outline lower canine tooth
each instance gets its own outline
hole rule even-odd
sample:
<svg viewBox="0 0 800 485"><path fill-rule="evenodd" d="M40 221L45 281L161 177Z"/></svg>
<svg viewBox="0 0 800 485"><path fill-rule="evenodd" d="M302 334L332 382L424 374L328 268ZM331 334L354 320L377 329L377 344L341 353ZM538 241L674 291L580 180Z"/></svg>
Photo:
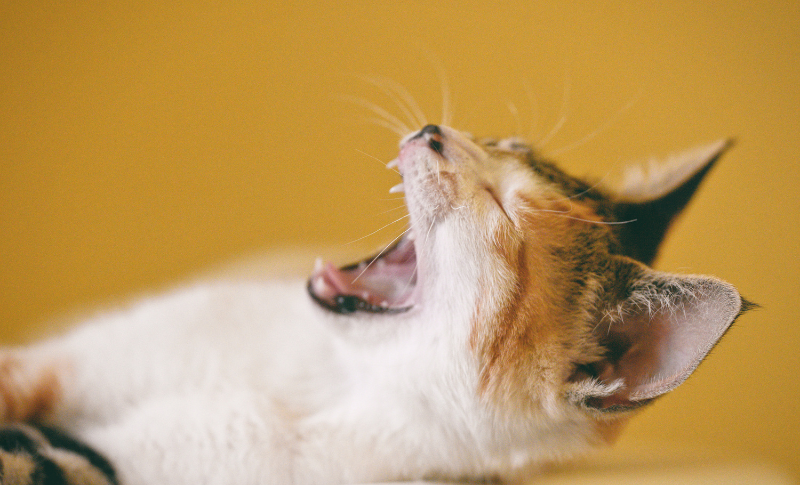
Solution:
<svg viewBox="0 0 800 485"><path fill-rule="evenodd" d="M389 193L396 193L403 192L404 190L404 185L405 184L401 183L394 186L389 189Z"/></svg>

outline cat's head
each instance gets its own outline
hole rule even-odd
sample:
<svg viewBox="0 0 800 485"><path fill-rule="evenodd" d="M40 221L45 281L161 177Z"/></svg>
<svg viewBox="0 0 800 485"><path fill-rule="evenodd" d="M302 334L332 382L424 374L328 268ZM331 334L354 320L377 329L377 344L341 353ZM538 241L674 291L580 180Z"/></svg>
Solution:
<svg viewBox="0 0 800 485"><path fill-rule="evenodd" d="M375 257L339 270L331 265L317 267L309 282L309 292L318 303L333 312L381 314L384 319L425 312L468 326L464 343L477 363L476 392L487 405L513 412L531 410L551 416L578 413L604 423L607 416L622 416L683 383L747 305L732 285L712 277L668 274L649 268L665 233L715 161L730 144L724 140L674 157L658 171L613 191L568 175L552 164L540 159L531 147L517 140L478 140L448 127L429 125L401 141L399 158L392 163L403 176L402 186L410 216L410 228L399 241Z"/></svg>

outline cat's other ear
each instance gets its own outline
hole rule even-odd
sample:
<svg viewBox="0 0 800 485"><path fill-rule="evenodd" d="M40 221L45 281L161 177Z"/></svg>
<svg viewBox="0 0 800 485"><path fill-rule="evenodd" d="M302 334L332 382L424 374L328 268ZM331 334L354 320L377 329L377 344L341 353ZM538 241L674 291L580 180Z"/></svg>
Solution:
<svg viewBox="0 0 800 485"><path fill-rule="evenodd" d="M585 407L608 412L626 411L640 406L673 389L686 380L739 315L754 305L741 298L734 286L715 278L703 276L679 276L652 270L627 258L619 257L614 262L611 269L618 278L615 287L606 288L600 300L607 302L605 308L598 309L600 316L593 329L591 338L597 343L603 355L595 361L578 365L570 380L573 387L571 393L575 400Z"/></svg>
<svg viewBox="0 0 800 485"><path fill-rule="evenodd" d="M641 166L633 166L628 169L625 182L616 192L617 201L614 210L617 221L633 221L619 226L618 233L624 254L638 261L651 265L656 256L660 244L665 234L676 217L687 204L705 176L723 153L732 146L733 141L729 139L719 141L674 155L661 163L652 163L646 170Z"/></svg>

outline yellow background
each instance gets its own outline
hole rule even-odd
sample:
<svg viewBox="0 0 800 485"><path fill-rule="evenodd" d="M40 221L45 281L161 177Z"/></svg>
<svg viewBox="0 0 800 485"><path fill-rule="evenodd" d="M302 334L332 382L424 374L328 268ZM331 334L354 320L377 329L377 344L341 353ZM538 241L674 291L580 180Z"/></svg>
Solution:
<svg viewBox="0 0 800 485"><path fill-rule="evenodd" d="M796 2L503 2L349 2L294 5L255 1L232 2L36 2L2 2L0 17L0 340L15 343L38 331L55 316L164 287L213 265L272 247L327 244L333 251L399 217L386 191L399 180L371 157L387 161L395 156L396 136L367 120L373 114L347 97L359 97L400 115L400 110L363 76L385 77L404 85L435 122L442 104L438 64L450 79L455 126L477 134L545 136L566 112L564 125L542 150L554 154L574 173L603 176L631 160L642 160L722 137L737 136L738 144L714 171L665 246L657 267L665 270L717 274L764 307L742 318L690 381L634 420L616 453L676 446L764 460L800 475L798 274L799 219L800 5ZM371 247L393 238L401 229L400 223L358 243Z"/></svg>

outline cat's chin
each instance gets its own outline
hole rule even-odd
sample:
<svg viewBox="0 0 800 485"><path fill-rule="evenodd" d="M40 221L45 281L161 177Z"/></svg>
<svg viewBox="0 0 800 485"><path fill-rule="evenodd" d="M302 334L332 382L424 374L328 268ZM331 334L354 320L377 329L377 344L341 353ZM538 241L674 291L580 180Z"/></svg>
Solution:
<svg viewBox="0 0 800 485"><path fill-rule="evenodd" d="M331 263L324 263L318 259L307 286L310 296L322 307L335 312L345 314L357 312L384 313L398 313L407 311L417 303L418 295L417 288L418 284L417 259L413 232L409 231L398 242L375 255L353 264L338 268Z"/></svg>

